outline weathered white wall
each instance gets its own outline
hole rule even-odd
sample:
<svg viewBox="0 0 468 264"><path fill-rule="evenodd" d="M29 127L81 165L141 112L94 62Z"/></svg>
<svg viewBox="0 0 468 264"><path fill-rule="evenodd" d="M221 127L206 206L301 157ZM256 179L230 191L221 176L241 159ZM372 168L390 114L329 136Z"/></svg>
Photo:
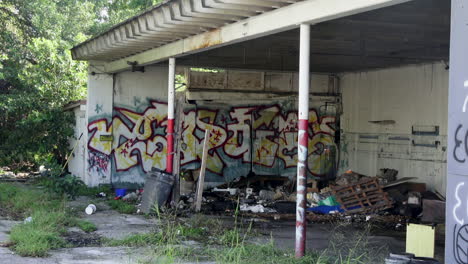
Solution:
<svg viewBox="0 0 468 264"><path fill-rule="evenodd" d="M89 133L87 137L86 160L86 174L84 178L85 183L92 186L100 184L111 183L116 187L128 187L133 184L143 184L146 174L152 167L165 168L165 126L167 111L167 67L145 67L145 72L132 72L128 71L112 75L104 74L90 75L88 79L87 129ZM99 66L94 66L90 68L95 69Z"/></svg>
<svg viewBox="0 0 468 264"><path fill-rule="evenodd" d="M88 88L87 107L86 114L88 122L88 142L85 155L86 162L84 182L90 186L96 186L100 184L107 184L111 182L111 161L109 155L104 154L110 152L110 142L99 141L101 135L107 136L112 135L112 128L105 125L105 122L110 121L113 113L113 76L108 74L101 74L91 75L88 76ZM103 120L104 124L99 121Z"/></svg>
<svg viewBox="0 0 468 264"><path fill-rule="evenodd" d="M343 100L343 115L341 121L342 134L340 172L350 169L357 172L368 175L375 175L380 168L393 168L399 171L398 177L418 177L417 181L427 183L429 188L433 188L440 192L445 194L446 176L446 155L448 79L448 71L442 62L433 64L419 65L357 73L342 74L340 82ZM411 131L432 131L439 126L439 135L416 135ZM382 121L387 120L379 125L368 121Z"/></svg>
<svg viewBox="0 0 468 264"><path fill-rule="evenodd" d="M112 180L115 186L121 185L126 186L134 184L144 184L146 174L153 166L164 170L166 166L166 148L165 131L167 112L167 100L168 68L167 67L145 67L145 72L133 72L127 71L115 75L114 95L113 132L114 137L113 148L114 152L113 159L113 170ZM118 120L122 120L122 125L118 125Z"/></svg>
<svg viewBox="0 0 468 264"><path fill-rule="evenodd" d="M73 151L70 157L68 164L68 169L71 174L76 176L83 180L85 179L85 175L86 159L85 157L87 145L87 129L86 108L86 104L81 104L74 108L73 111L75 116L74 133L73 138L69 140L69 144Z"/></svg>
<svg viewBox="0 0 468 264"><path fill-rule="evenodd" d="M187 94L187 98L196 102L179 107L185 110L180 114L183 125L182 157L181 164L184 168L198 169L201 152L199 134L207 127L213 128L220 136L213 145L207 168L213 177L207 177L208 181L223 181L247 175L253 165L256 174L275 175L280 174L284 176L295 175L294 153L297 136L294 125L297 113L297 75L293 73L272 73L236 71L220 79L223 84L222 90L213 90L215 86L206 85L217 78L200 79L202 84L196 92ZM124 72L112 75L100 74L89 76L87 115L88 125L86 164L84 181L89 185L97 185L103 183L112 183L114 187L123 187L130 188L144 183L146 174L153 167L165 170L166 148L165 132L167 124L167 67L153 67L145 67L145 72ZM311 101L311 150L310 169L313 175L326 177L335 167L329 168L322 163L333 163L335 155L328 150L327 145L336 149L333 140L336 127L336 97L324 94L336 94L336 78L313 74L311 79L312 87L311 92L323 94L325 96L314 96ZM253 147L250 145L251 129L255 131ZM274 141L271 136L281 133L286 134ZM246 107L255 112L246 114L242 112ZM240 139L232 135L242 129ZM249 155L239 155L243 151L247 151ZM251 151L256 153L251 157ZM225 88L231 92L224 92Z"/></svg>

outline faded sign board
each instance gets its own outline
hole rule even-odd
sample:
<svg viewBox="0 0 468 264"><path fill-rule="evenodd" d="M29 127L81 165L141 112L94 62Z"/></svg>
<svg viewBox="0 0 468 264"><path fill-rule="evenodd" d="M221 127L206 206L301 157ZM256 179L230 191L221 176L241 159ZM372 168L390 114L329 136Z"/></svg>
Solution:
<svg viewBox="0 0 468 264"><path fill-rule="evenodd" d="M113 135L100 135L100 141L113 141Z"/></svg>
<svg viewBox="0 0 468 264"><path fill-rule="evenodd" d="M447 198L446 211L446 244L445 259L446 263L468 264L468 0L452 0L450 55L450 75L448 113L448 139L447 162L447 190L446 194Z"/></svg>

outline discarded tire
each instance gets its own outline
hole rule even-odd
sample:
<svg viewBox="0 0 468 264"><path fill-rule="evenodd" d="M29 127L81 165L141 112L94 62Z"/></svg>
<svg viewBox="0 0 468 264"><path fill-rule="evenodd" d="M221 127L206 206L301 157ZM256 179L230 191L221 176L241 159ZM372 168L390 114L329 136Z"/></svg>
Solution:
<svg viewBox="0 0 468 264"><path fill-rule="evenodd" d="M174 177L173 175L157 169L153 168L151 172L148 173L144 188L141 207L141 211L144 213L150 213L156 204L159 208L160 207L165 204L168 199L173 187L174 181Z"/></svg>

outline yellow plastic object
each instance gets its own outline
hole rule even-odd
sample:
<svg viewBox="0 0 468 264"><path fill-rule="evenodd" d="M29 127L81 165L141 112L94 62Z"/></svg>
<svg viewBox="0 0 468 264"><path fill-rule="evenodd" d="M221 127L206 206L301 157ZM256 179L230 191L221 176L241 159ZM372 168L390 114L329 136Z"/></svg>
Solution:
<svg viewBox="0 0 468 264"><path fill-rule="evenodd" d="M420 257L427 257L432 258L434 257L435 241L435 227L426 225L412 224L407 224L406 245L406 252L415 254L415 256Z"/></svg>

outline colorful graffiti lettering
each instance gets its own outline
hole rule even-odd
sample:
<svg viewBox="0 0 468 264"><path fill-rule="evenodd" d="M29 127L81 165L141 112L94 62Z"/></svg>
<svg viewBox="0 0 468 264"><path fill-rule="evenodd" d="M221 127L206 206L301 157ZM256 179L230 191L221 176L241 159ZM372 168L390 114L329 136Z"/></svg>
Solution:
<svg viewBox="0 0 468 264"><path fill-rule="evenodd" d="M209 152L210 156L207 163L207 169L215 174L222 175L225 168L240 160L244 164L253 164L254 172L262 174L269 174L264 169L263 173L260 168L271 168L270 172L284 174L285 170L295 168L297 159L297 111L292 111L282 114L280 106L268 106L233 107L225 111L200 109L186 112L182 124L182 132L181 165L199 164L200 158L203 131L207 128L212 129L211 143ZM330 148L335 146L334 140L335 128L335 117L319 117L315 110L311 110L309 123L309 154L308 165L310 173L317 176L322 175L334 166L334 159L330 158ZM294 173L294 169L289 171L289 175Z"/></svg>
<svg viewBox="0 0 468 264"><path fill-rule="evenodd" d="M110 171L110 167L109 156L99 152L95 152L91 151L89 152L88 153L88 172L92 173L96 173L97 175L101 177L105 177L107 176L109 171Z"/></svg>
<svg viewBox="0 0 468 264"><path fill-rule="evenodd" d="M164 136L164 130L166 126L166 114L167 108L166 104L152 101L150 106L143 113L139 113L123 108L115 108L115 115L110 123L105 119L100 119L90 123L88 129L90 136L88 143L88 148L94 151L102 153L113 157L115 162L116 171L124 171L137 166L141 166L144 172L150 171L152 167L165 169L166 140ZM100 135L113 135L113 141L100 141ZM158 135L158 128L162 128Z"/></svg>
<svg viewBox="0 0 468 264"><path fill-rule="evenodd" d="M208 155L207 170L212 174L222 176L228 167L231 171L237 168L247 171L253 170L257 174L268 174L295 175L295 169L297 158L297 142L298 138L297 123L297 111L282 112L280 105L259 106L227 107L220 109L189 109L184 112L180 121L180 165L185 168L195 169L200 166L205 129L211 130ZM149 107L142 111L135 111L120 107L114 108L114 115L111 121L107 119L101 119L90 122L88 129L90 134L88 145L90 151L102 154L113 158L116 172L125 171L137 167L148 173L153 166L165 170L166 141L165 136L167 107L165 103L151 101ZM334 159L330 159L330 147L335 147L334 139L335 129L335 117L331 116L320 117L315 110L311 110L309 124L309 173L321 177L329 168L324 168L324 161L329 159L329 165L333 167ZM113 135L113 141L100 141L100 135Z"/></svg>

